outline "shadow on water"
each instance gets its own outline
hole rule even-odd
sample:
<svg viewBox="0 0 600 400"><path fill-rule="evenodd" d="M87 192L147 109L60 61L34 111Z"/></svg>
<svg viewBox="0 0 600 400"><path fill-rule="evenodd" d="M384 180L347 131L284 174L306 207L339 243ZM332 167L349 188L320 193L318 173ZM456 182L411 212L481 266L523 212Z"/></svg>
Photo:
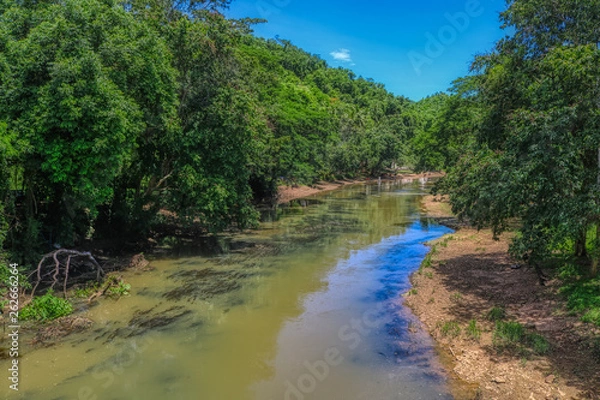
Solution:
<svg viewBox="0 0 600 400"><path fill-rule="evenodd" d="M36 381L26 394L33 399L71 398L83 387L89 387L98 398L151 400L164 398L247 399L286 399L286 390L293 390L288 398L372 400L448 398L443 389L444 375L437 369L431 341L419 328L418 322L400 303L400 294L409 288L408 275L419 266L428 249L421 243L446 233L446 229L420 219L417 189L391 185L379 187L371 185L348 188L261 211L263 222L258 230L233 235L207 236L166 243L166 256L153 261L154 271L124 276L132 285L132 296L123 298L118 303L106 301L89 310L98 327L53 352L32 352L24 361L37 377L50 363L58 375ZM303 392L302 379L307 376L306 365L320 362L327 349L337 348L344 361L322 381L312 376L316 386L312 392ZM355 321L374 309L380 324L364 332L354 328ZM103 386L107 382L96 377L111 375L111 385ZM153 344L141 349L145 339ZM123 362L121 352L130 356Z"/></svg>
<svg viewBox="0 0 600 400"><path fill-rule="evenodd" d="M243 280L254 274L235 271L219 271L212 268L207 268L200 270L190 270L177 272L167 277L182 284L162 295L166 300L178 301L185 299L192 301L201 300L208 300L216 296L226 294L242 288Z"/></svg>

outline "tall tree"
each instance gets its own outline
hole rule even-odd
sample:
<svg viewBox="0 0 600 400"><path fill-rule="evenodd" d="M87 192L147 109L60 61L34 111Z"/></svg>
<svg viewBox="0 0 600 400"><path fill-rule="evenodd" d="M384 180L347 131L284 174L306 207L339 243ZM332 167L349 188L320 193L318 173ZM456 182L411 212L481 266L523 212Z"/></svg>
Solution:
<svg viewBox="0 0 600 400"><path fill-rule="evenodd" d="M499 42L494 53L477 58L473 67L479 73L477 91L483 113L481 128L476 131L477 144L471 153L458 164L446 183L455 209L459 214L472 218L478 225L491 224L497 234L504 229L508 220L515 217L522 219L522 228L512 248L515 254L526 256L535 264L548 255L557 244L574 241L574 251L583 256L589 230L600 222L599 160L600 136L599 132L600 76L599 62L600 23L592 16L600 14L600 2L516 0L508 2L508 9L501 16L506 26L514 28L515 34Z"/></svg>
<svg viewBox="0 0 600 400"><path fill-rule="evenodd" d="M113 198L113 181L132 161L138 136L149 135L155 130L163 130L174 99L174 75L164 43L155 32L138 22L116 2L91 0L90 1L41 2L25 7L13 3L5 5L1 11L0 24L6 31L2 54L8 66L2 75L0 100L1 118L7 121L7 132L24 142L21 188L26 194L28 207L19 218L24 220L16 226L29 226L33 220L43 224L42 235L45 240L64 245L71 245L88 234L100 206Z"/></svg>

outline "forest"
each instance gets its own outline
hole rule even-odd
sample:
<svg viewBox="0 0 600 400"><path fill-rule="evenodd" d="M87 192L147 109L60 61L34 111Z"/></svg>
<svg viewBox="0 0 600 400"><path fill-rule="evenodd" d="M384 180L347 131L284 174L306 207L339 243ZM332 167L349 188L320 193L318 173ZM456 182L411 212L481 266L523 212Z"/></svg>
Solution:
<svg viewBox="0 0 600 400"><path fill-rule="evenodd" d="M56 247L74 247L90 240L109 238L133 241L144 236L161 223L161 210L168 210L182 224L199 226L203 232L214 233L227 229L243 229L257 225L256 204L274 197L279 183L310 184L318 180L379 175L394 163L409 163L410 142L419 126L418 107L408 99L390 94L383 86L345 69L328 67L325 61L298 48L286 40L265 40L252 36L252 27L258 20L228 20L220 12L228 1L151 1L75 0L71 1L2 1L0 8L0 192L3 199L0 212L0 245L19 265L32 267L42 254Z"/></svg>
<svg viewBox="0 0 600 400"><path fill-rule="evenodd" d="M456 79L448 93L438 93L418 102L388 92L382 84L355 75L351 70L331 67L320 57L306 52L283 39L266 40L252 35L252 27L265 21L251 19L233 20L223 17L229 0L109 0L17 1L1 0L0 5L0 211L0 244L5 258L31 269L43 254L57 247L74 248L89 240L143 238L164 221L164 209L177 217L178 223L197 226L205 233L251 228L258 223L257 205L274 197L280 184L310 184L322 180L380 176L394 165L410 167L417 171L445 171L448 175L436 185L436 192L449 196L454 213L480 227L491 226L496 235L508 230L516 232L510 252L541 271L541 265L557 257L569 257L571 267L590 277L597 277L600 260L600 1L508 0L499 20L512 33L474 58L469 75Z"/></svg>

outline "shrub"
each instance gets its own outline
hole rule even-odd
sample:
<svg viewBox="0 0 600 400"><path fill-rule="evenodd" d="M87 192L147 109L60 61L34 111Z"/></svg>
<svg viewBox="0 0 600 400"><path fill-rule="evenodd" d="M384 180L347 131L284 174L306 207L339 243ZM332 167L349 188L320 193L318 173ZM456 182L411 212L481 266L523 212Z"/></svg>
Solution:
<svg viewBox="0 0 600 400"><path fill-rule="evenodd" d="M55 319L73 313L73 307L71 303L64 299L54 296L52 290L49 290L42 296L35 298L19 312L19 315L22 320L29 320L46 321Z"/></svg>

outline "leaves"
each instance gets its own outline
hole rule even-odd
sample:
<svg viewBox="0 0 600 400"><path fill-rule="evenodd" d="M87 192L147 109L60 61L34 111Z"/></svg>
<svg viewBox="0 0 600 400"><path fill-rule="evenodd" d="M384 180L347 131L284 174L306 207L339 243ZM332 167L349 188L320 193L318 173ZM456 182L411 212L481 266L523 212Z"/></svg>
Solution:
<svg viewBox="0 0 600 400"><path fill-rule="evenodd" d="M453 208L460 215L472 219L478 226L491 225L496 234L505 230L511 220L518 219L522 225L511 249L515 255L528 257L533 264L552 254L555 249L569 242L585 246L588 229L599 222L600 213L598 149L600 145L598 111L600 83L598 39L599 24L585 13L600 11L600 3L571 1L549 2L534 0L514 0L502 15L505 24L515 29L514 34L499 42L494 52L477 58L473 68L479 73L473 79L476 103L468 106L481 116L481 123L472 130L475 141L470 144L470 151L460 159L443 185L443 190L451 195Z"/></svg>
<svg viewBox="0 0 600 400"><path fill-rule="evenodd" d="M407 99L390 94L383 86L347 70L329 68L325 61L283 40L265 40L249 35L254 19L229 20L219 13L230 1L67 0L60 2L0 3L0 122L0 172L0 190L12 215L0 221L9 233L6 244L22 262L53 245L70 246L91 238L135 238L149 233L165 209L178 217L180 223L195 224L205 231L218 232L231 227L253 227L259 218L254 203L276 193L276 186L282 177L290 182L310 184L314 181L362 174L379 175L393 164L410 162L410 143L420 116Z"/></svg>

